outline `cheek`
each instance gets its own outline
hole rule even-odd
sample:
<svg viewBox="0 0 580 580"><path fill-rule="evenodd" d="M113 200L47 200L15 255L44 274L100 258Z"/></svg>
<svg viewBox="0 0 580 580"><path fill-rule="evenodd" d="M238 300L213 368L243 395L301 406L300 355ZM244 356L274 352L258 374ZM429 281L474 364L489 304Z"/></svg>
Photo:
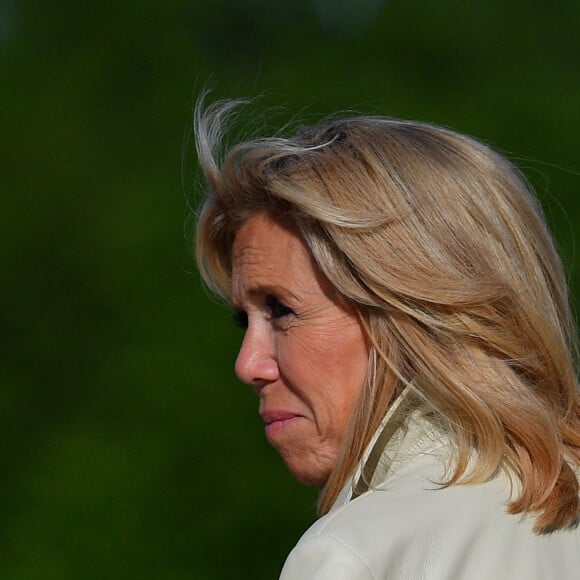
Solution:
<svg viewBox="0 0 580 580"><path fill-rule="evenodd" d="M364 336L358 322L349 320L349 322L336 328L330 327L324 331L324 335L319 342L319 347L316 355L325 360L327 368L332 369L340 369L340 372L346 372L351 377L366 373L368 357L368 350Z"/></svg>
<svg viewBox="0 0 580 580"><path fill-rule="evenodd" d="M368 350L358 323L352 323L347 326L330 325L325 327L285 336L280 343L279 352L280 370L298 394L320 412L325 408L342 424L345 415L349 416L362 388L366 375L368 363Z"/></svg>
<svg viewBox="0 0 580 580"><path fill-rule="evenodd" d="M327 390L334 404L336 412L340 414L344 423L348 419L361 393L368 369L368 350L358 323L328 336L323 352L319 354L319 359L325 360L324 371L328 381Z"/></svg>

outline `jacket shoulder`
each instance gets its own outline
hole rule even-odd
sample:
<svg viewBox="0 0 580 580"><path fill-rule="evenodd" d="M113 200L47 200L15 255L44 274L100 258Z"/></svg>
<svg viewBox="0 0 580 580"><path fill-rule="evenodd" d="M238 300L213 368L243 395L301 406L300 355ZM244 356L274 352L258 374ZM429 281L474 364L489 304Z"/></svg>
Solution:
<svg viewBox="0 0 580 580"><path fill-rule="evenodd" d="M532 530L533 519L507 514L505 505L509 497L509 482L505 475L485 484L444 488L424 478L419 485L414 473L409 472L368 492L331 512L316 522L304 535L290 555L281 580L326 580L348 578L355 580L406 580L412 578L435 580L487 580L491 578L517 580L543 580L556 577L562 580L578 580L580 565L580 533L576 530L558 532L548 536L536 536Z"/></svg>
<svg viewBox="0 0 580 580"><path fill-rule="evenodd" d="M350 545L338 536L328 533L324 534L312 534L304 537L289 555L284 566L279 580L376 580L365 558L365 554L357 552L356 546Z"/></svg>

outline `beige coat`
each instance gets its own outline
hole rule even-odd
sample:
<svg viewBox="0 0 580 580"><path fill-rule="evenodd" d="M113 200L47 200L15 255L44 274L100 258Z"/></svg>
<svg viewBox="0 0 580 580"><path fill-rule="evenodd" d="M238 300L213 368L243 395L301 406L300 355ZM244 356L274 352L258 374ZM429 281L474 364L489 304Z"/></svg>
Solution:
<svg viewBox="0 0 580 580"><path fill-rule="evenodd" d="M359 482L354 492L351 485L345 488L330 512L319 520L305 533L287 559L279 580L580 580L580 529L576 529L540 536L532 532L533 518L506 514L505 506L510 494L509 480L504 474L485 484L442 488L436 482L442 480L451 453L448 439L416 410L410 413L403 408L410 401L408 396L392 408L371 445L363 466L353 479ZM365 478L370 482L360 485Z"/></svg>

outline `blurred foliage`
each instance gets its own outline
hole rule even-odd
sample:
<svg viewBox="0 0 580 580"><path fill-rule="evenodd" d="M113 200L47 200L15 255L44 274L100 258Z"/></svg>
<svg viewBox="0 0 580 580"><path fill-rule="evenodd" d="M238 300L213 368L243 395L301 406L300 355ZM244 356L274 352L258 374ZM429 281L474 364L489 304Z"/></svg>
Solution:
<svg viewBox="0 0 580 580"><path fill-rule="evenodd" d="M274 578L294 541L315 517L316 492L294 482L264 440L253 395L233 378L232 366L240 336L231 326L229 313L201 289L183 227L188 211L180 180L182 140L197 91L211 80L219 97L263 95L256 105L261 111L273 106L275 127L297 117L309 119L344 108L437 122L477 136L501 148L523 168L539 192L560 245L576 296L580 285L573 239L579 224L578 153L580 79L577 66L580 4L574 1L472 0L178 0L107 3L61 1L0 0L1 157L2 161L1 312L2 337L0 407L0 577L13 580L180 579Z"/></svg>

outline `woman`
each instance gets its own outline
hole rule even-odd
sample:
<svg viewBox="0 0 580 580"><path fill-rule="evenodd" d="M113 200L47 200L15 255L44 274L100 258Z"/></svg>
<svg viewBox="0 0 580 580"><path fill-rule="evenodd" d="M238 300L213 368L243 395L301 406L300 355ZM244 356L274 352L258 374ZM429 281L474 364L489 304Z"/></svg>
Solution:
<svg viewBox="0 0 580 580"><path fill-rule="evenodd" d="M234 146L218 161L223 125L236 103L219 103L196 115L198 157L208 186L198 224L197 259L206 284L233 303L237 323L247 329L236 364L237 375L257 393L268 439L300 482L321 486L318 521L308 530L285 561L282 580L399 579L580 579L579 484L580 444L580 397L574 365L576 334L562 268L536 199L511 163L476 140L433 125L372 117L331 120L299 130L289 138L258 139Z"/></svg>

